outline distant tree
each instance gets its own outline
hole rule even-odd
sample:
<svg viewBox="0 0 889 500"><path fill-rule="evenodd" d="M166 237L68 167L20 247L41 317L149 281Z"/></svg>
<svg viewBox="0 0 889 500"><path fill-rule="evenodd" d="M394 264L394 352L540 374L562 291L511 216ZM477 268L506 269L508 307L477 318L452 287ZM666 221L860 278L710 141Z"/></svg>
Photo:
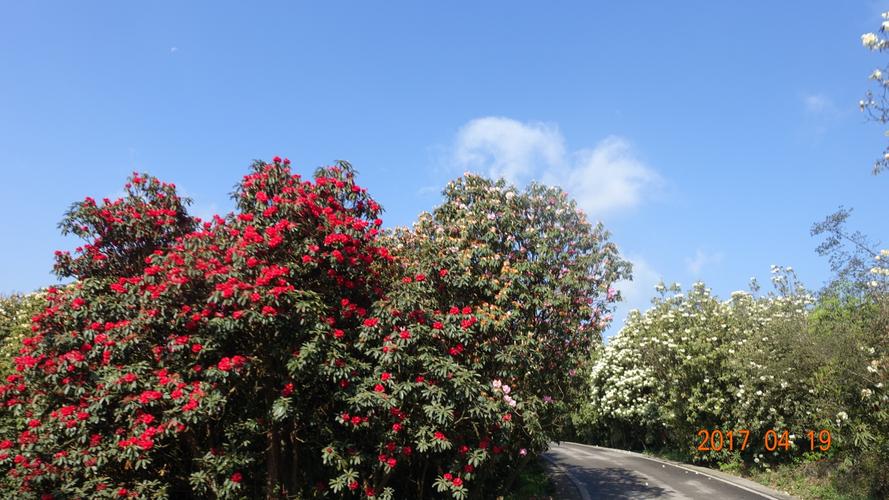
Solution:
<svg viewBox="0 0 889 500"><path fill-rule="evenodd" d="M875 242L859 231L851 231L846 228L846 223L853 210L841 206L837 211L827 216L823 221L813 224L810 231L812 236L824 236L823 240L816 249L819 255L828 257L834 277L827 285L827 292L844 295L849 294L860 296L869 292L885 292L887 281L873 274L874 263L879 259L879 242Z"/></svg>

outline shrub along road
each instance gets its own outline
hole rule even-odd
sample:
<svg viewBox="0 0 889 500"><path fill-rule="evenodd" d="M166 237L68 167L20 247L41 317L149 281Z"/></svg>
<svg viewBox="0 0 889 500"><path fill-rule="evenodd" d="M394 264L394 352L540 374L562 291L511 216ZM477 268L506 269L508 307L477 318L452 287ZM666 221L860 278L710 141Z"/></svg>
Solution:
<svg viewBox="0 0 889 500"><path fill-rule="evenodd" d="M595 499L640 498L697 499L703 498L716 499L773 500L793 498L747 480L707 469L662 460L631 452L567 442L554 444L543 456L557 484L560 497L586 500Z"/></svg>

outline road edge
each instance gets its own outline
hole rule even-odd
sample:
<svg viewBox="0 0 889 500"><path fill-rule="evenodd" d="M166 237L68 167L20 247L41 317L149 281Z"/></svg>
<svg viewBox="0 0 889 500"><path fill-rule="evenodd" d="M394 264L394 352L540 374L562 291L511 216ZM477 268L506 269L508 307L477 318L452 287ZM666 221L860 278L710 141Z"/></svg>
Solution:
<svg viewBox="0 0 889 500"><path fill-rule="evenodd" d="M798 500L798 498L769 488L761 484L742 477L733 475L720 471L704 467L683 463L630 451L569 441L553 442L554 445L567 444L576 446L606 450L620 453L644 459L664 465L668 465L709 477L718 481L724 482L771 500ZM569 473L568 478L574 482Z"/></svg>

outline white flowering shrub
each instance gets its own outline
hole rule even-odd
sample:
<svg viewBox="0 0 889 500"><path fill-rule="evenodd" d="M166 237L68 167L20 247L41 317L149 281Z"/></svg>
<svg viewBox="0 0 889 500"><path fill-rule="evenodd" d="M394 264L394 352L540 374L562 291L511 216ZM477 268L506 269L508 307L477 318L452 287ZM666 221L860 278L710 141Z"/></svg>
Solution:
<svg viewBox="0 0 889 500"><path fill-rule="evenodd" d="M729 431L748 430L751 437L742 455L747 460L765 463L782 459L764 449L762 437L771 429L779 433L789 430L793 447L805 439L804 431L826 429L835 431L844 423L836 418L846 407L828 406L818 403L833 387L820 381L829 368L823 364L821 354L807 351L803 346L813 343L818 335L808 326L815 299L798 284L791 268L772 268L775 291L759 298L748 292L734 292L729 300L721 301L702 283L696 283L685 295L677 286L658 289L661 293L647 313L632 312L626 324L595 361L591 376L591 408L595 433L601 441L618 446L657 446L680 451L697 460L721 460L731 454L727 446L719 452L698 450L700 429Z"/></svg>

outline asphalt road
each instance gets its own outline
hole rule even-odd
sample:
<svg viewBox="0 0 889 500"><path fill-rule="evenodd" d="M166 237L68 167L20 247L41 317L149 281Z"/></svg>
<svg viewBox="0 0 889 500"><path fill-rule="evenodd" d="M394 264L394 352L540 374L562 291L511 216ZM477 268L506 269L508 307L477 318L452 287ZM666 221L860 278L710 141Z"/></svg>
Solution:
<svg viewBox="0 0 889 500"><path fill-rule="evenodd" d="M560 498L585 500L598 499L639 499L656 498L660 499L755 500L783 500L793 498L768 489L756 483L708 469L666 461L631 452L567 442L563 442L558 445L553 444L544 457L555 480Z"/></svg>

